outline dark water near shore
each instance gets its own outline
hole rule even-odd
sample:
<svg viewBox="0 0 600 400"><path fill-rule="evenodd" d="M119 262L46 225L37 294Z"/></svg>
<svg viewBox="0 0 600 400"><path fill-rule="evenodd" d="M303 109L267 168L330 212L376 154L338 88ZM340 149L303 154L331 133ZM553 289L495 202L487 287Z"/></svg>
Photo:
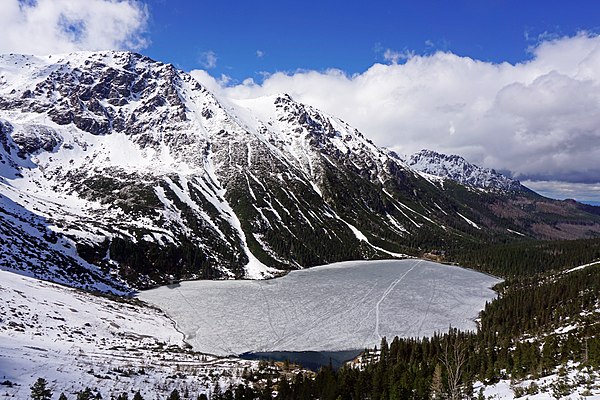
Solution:
<svg viewBox="0 0 600 400"><path fill-rule="evenodd" d="M291 363L300 364L305 368L317 371L320 367L329 365L331 363L334 369L340 368L344 363L357 357L363 350L350 350L346 351L313 351L291 352L282 351L268 352L244 353L238 357L249 360L264 360L283 361L287 360Z"/></svg>

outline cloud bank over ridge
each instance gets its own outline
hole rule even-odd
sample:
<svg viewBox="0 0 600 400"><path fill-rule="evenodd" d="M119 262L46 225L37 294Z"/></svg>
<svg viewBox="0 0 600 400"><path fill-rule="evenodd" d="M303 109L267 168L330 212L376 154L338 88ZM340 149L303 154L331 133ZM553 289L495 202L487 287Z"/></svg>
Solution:
<svg viewBox="0 0 600 400"><path fill-rule="evenodd" d="M451 154L460 154L472 162L512 173L516 178L534 181L559 181L575 183L595 183L600 181L600 36L582 32L575 36L544 41L530 49L531 60L514 65L507 63L496 64L444 52L423 56L410 56L405 63L375 64L363 73L349 76L340 70L281 72L270 75L260 85L249 79L238 85L223 85L223 76L218 82L204 71L192 71L195 77L223 97L248 98L287 92L297 100L308 103L345 120L358 128L376 143L406 154L428 148Z"/></svg>

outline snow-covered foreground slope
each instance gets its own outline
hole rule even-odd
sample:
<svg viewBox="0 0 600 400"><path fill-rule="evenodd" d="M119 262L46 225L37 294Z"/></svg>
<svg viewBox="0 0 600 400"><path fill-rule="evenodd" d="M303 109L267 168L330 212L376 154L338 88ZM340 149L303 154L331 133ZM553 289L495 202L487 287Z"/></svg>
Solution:
<svg viewBox="0 0 600 400"><path fill-rule="evenodd" d="M574 399L600 400L600 379L594 369L582 368L580 364L570 363L567 369L559 370L554 374L542 378L534 379L528 379L518 383L507 379L501 380L496 384L484 386L480 381L474 384L475 394L481 389L486 399L510 400L518 398L524 398L532 400L539 400L560 398L561 399ZM572 386L569 390L565 392L564 386Z"/></svg>
<svg viewBox="0 0 600 400"><path fill-rule="evenodd" d="M146 399L164 398L175 388L183 392L186 387L192 395L208 392L214 383L213 373L220 377L222 385L238 381L244 366L253 367L253 362L234 359L220 359L187 351L181 334L175 329L173 322L158 310L134 301L118 302L59 285L0 271L0 376L3 382L10 381L14 386L0 385L0 396L13 396L19 399L29 398L30 386L39 376L47 379L56 399L61 392L74 399L74 393L88 387L97 388L105 399L123 392L133 393L139 389Z"/></svg>
<svg viewBox="0 0 600 400"><path fill-rule="evenodd" d="M240 354L246 352L270 351L337 350L361 349L378 345L382 336L420 337L447 330L450 325L465 330L476 328L474 320L487 301L496 295L490 288L500 281L496 278L462 268L413 259L408 260L347 262L292 272L285 277L266 281L204 281L188 282L141 292L139 298L163 308L177 323L179 328L186 333L186 339L196 350L217 354Z"/></svg>

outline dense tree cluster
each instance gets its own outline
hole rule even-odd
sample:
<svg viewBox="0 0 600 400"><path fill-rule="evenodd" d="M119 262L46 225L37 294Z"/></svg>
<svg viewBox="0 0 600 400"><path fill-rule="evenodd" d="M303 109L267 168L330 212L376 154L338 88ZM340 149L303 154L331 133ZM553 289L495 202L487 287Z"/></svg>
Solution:
<svg viewBox="0 0 600 400"><path fill-rule="evenodd" d="M458 264L506 278L527 276L537 278L537 274L551 271L555 271L584 264L594 260L600 260L600 239L582 239L580 240L556 241L526 241L511 243L503 243L494 245L484 244L462 243L449 251L450 258Z"/></svg>

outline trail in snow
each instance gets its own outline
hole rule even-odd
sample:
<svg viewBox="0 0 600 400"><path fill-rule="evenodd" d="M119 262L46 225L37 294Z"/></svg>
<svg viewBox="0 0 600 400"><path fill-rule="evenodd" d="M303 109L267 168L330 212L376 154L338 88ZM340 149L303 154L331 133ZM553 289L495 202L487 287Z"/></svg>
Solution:
<svg viewBox="0 0 600 400"><path fill-rule="evenodd" d="M432 288L431 291L430 289L431 295L428 302L427 308L423 314L423 318L421 320L416 337L418 338L421 337L421 332L424 324L427 319L428 316L432 306L434 298L436 297L437 291L437 280L434 280L432 286L431 284Z"/></svg>
<svg viewBox="0 0 600 400"><path fill-rule="evenodd" d="M187 339L196 350L214 354L238 354L255 351L314 351L359 349L379 345L380 336L429 336L452 325L460 329L475 329L473 320L488 300L496 295L490 288L498 282L496 278L459 268L426 261L404 259L341 263L292 272L286 276L265 282L243 281L205 281L183 282L178 289L185 297L185 303L177 290L163 287L141 292L139 297L164 309L178 322L178 327L189 335ZM190 308L197 310L200 315L190 312Z"/></svg>
<svg viewBox="0 0 600 400"><path fill-rule="evenodd" d="M421 263L423 262L423 260L419 260L407 271L399 277L399 278L392 282L383 294L379 301L377 302L375 308L376 314L375 333L374 331L375 336L381 339L382 337L379 332L380 318L380 305L385 299L394 289L402 280L405 276Z"/></svg>
<svg viewBox="0 0 600 400"><path fill-rule="evenodd" d="M273 324L272 318L272 314L268 298L267 297L262 286L262 282L260 281L256 281L260 290L261 295L264 300L265 304L267 308L266 313L269 325L273 334L276 338L276 342L282 341L283 335L278 333Z"/></svg>

